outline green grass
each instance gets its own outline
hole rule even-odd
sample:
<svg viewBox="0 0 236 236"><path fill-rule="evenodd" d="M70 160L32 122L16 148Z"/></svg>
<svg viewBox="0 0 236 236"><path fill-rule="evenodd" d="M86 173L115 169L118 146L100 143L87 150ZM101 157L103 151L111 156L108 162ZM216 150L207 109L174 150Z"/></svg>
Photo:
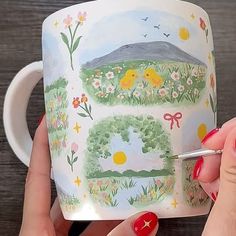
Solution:
<svg viewBox="0 0 236 236"><path fill-rule="evenodd" d="M112 64L93 69L82 68L80 76L86 89L96 102L108 105L116 105L120 104L131 105L149 105L169 103L179 104L180 103L190 104L198 102L205 87L206 67L204 66L190 64L178 62L166 61L131 61L129 62ZM153 68L164 80L164 85L160 88L154 88L144 77L144 73L146 68ZM133 87L128 90L124 90L121 88L119 83L129 69L135 70L137 72L138 76ZM179 80L172 80L171 75L175 72L179 74ZM98 88L93 86L94 81L99 81L100 85ZM160 89L165 90L166 94L163 96L160 95ZM112 93L106 90L110 86L114 87ZM109 80L106 76L109 72L113 75Z"/></svg>
<svg viewBox="0 0 236 236"><path fill-rule="evenodd" d="M136 117L132 116L117 116L113 117L110 117L94 125L92 129L89 130L89 136L87 140L87 144L88 148L86 154L86 160L85 164L86 176L89 178L96 178L109 177L113 176L116 177L127 176L125 177L140 176L145 177L164 176L173 174L172 166L173 162L171 159L163 158L164 167L163 170L142 171L136 172L132 170L127 170L122 173L114 171L103 171L101 165L100 167L99 158L107 159L112 157L113 154L110 151L110 144L111 140L114 135L120 135L124 143L125 142L131 142L129 135L130 130L133 130L133 132L138 134L143 143L142 149L142 153L136 153L139 155L145 154L151 152L157 152L161 151L164 153L168 153L168 155L171 155L171 147L170 143L169 136L165 131L162 126L160 121L156 120L151 116L140 116Z"/></svg>
<svg viewBox="0 0 236 236"><path fill-rule="evenodd" d="M52 158L56 157L56 156L60 155L62 148L67 145L67 129L69 124L68 121L67 109L68 105L67 94L66 87L68 83L65 78L60 78L51 84L45 87L45 100L46 106L47 122L49 135L49 139L50 149L52 154Z"/></svg>

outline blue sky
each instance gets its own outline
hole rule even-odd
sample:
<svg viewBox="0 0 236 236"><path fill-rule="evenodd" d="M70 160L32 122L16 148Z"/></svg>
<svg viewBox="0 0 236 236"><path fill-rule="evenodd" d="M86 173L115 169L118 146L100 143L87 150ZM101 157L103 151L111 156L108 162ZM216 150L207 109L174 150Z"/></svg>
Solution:
<svg viewBox="0 0 236 236"><path fill-rule="evenodd" d="M95 58L105 55L122 46L128 44L140 42L163 41L169 42L187 52L192 51L190 54L203 61L204 57L199 54L199 48L202 48L199 42L198 34L203 33L194 26L193 28L193 23L188 22L182 18L170 14L165 12L147 11L136 11L123 13L115 16L104 18L91 29L89 34L84 36L83 41L81 41L79 57L80 63L82 64ZM188 29L190 33L190 39L186 41L181 40L178 35L179 29L180 27L184 27ZM168 38L163 33L170 34ZM153 27L160 25L159 29ZM141 20L146 18L148 17L147 21Z"/></svg>
<svg viewBox="0 0 236 236"><path fill-rule="evenodd" d="M79 46L73 55L75 67L83 64L94 59L105 55L115 50L124 45L141 42L164 41L171 43L186 52L207 64L208 46L204 38L204 32L199 28L198 19L192 20L189 16L189 21L169 13L146 10L141 10L137 9L136 11L121 13L112 16L108 16L103 18L90 28L89 32L83 35ZM48 83L59 78L60 76L64 76L65 72L69 67L69 54L60 36L60 32L54 36L46 30L43 34L44 62L44 69L46 78ZM184 41L179 38L179 29L183 27L187 28L190 33L190 39ZM148 17L147 21L141 20L146 18ZM170 34L168 38L164 34ZM159 29L158 29L153 26L159 26ZM81 35L80 34L79 30L77 36Z"/></svg>

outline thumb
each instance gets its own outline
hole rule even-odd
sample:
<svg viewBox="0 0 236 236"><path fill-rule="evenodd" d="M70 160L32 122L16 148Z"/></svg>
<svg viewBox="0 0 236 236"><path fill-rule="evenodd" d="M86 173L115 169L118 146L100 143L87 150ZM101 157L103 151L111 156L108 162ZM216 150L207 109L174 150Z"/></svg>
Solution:
<svg viewBox="0 0 236 236"><path fill-rule="evenodd" d="M111 231L107 236L118 236L122 235L137 236L144 236L142 235L151 236L155 236L157 232L159 226L158 219L157 215L151 212L141 212L130 217L124 221Z"/></svg>
<svg viewBox="0 0 236 236"><path fill-rule="evenodd" d="M220 174L220 181L219 194L217 200L217 202L223 204L225 209L230 209L231 212L232 210L236 213L236 198L235 200L236 192L236 128L234 128L228 135L224 146L224 150L222 156Z"/></svg>

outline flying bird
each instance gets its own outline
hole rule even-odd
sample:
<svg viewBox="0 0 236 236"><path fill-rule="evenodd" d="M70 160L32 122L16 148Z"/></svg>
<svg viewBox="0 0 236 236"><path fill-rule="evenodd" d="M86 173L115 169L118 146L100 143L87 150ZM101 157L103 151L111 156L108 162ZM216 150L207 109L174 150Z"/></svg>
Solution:
<svg viewBox="0 0 236 236"><path fill-rule="evenodd" d="M147 21L149 17L147 17L140 20Z"/></svg>
<svg viewBox="0 0 236 236"><path fill-rule="evenodd" d="M146 38L147 36L147 34L142 35Z"/></svg>
<svg viewBox="0 0 236 236"><path fill-rule="evenodd" d="M170 35L170 34L163 33L165 37L166 35L167 39Z"/></svg>
<svg viewBox="0 0 236 236"><path fill-rule="evenodd" d="M159 25L155 25L154 28L159 29L160 29L160 23Z"/></svg>
<svg viewBox="0 0 236 236"><path fill-rule="evenodd" d="M160 88L163 84L164 83L164 79L155 71L156 70L152 68L148 68L146 69L145 69L144 73L144 77L152 86L156 88Z"/></svg>

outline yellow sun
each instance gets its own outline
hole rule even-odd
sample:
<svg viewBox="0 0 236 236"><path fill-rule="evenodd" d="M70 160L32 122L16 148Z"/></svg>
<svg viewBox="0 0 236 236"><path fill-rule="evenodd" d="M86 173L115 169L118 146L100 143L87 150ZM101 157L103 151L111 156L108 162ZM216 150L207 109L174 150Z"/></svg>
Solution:
<svg viewBox="0 0 236 236"><path fill-rule="evenodd" d="M202 123L202 124L199 125L198 130L198 136L200 140L201 141L202 141L204 137L205 137L207 133L207 129L206 125Z"/></svg>
<svg viewBox="0 0 236 236"><path fill-rule="evenodd" d="M190 34L188 29L184 27L181 27L179 30L179 35L180 39L184 40L188 40L190 38Z"/></svg>
<svg viewBox="0 0 236 236"><path fill-rule="evenodd" d="M118 165L122 165L127 161L127 157L125 153L121 151L122 152L116 152L113 156L113 162Z"/></svg>

